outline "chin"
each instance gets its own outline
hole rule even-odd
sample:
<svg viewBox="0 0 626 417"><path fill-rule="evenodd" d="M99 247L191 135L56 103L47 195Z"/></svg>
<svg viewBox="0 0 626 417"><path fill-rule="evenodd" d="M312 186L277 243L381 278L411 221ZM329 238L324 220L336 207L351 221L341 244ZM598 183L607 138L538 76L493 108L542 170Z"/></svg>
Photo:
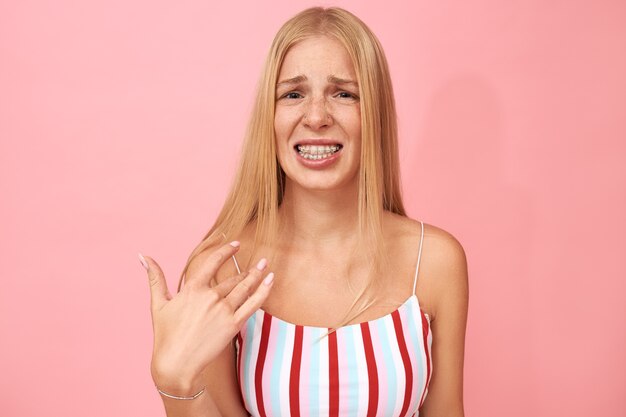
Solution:
<svg viewBox="0 0 626 417"><path fill-rule="evenodd" d="M309 173L305 173L289 180L292 184L301 189L313 191L332 191L345 190L347 187L356 186L356 176L351 179L343 178L330 178L326 175L313 175ZM326 176L326 178L311 178L315 176L321 177Z"/></svg>

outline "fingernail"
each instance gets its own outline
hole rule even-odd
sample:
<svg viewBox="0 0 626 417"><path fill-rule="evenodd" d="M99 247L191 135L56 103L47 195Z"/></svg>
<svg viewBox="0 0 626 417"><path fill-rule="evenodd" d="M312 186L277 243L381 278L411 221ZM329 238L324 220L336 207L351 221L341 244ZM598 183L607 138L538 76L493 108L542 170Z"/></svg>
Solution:
<svg viewBox="0 0 626 417"><path fill-rule="evenodd" d="M238 241L232 241L230 244L232 247L237 248L240 246L240 242Z"/></svg>
<svg viewBox="0 0 626 417"><path fill-rule="evenodd" d="M265 285L270 285L272 282L274 278L274 273L272 272L270 272L264 280L265 281L263 281Z"/></svg>
<svg viewBox="0 0 626 417"><path fill-rule="evenodd" d="M138 253L138 256L140 261L142 265L147 271L149 270L149 266L145 259L141 253Z"/></svg>
<svg viewBox="0 0 626 417"><path fill-rule="evenodd" d="M267 265L267 259L263 258L257 263L256 268L260 271L264 270Z"/></svg>

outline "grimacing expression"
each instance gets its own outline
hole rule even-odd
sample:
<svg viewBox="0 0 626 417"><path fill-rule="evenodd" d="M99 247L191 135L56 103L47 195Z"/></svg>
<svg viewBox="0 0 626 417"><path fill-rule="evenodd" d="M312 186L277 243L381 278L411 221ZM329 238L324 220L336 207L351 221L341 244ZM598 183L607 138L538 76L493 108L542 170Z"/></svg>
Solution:
<svg viewBox="0 0 626 417"><path fill-rule="evenodd" d="M336 190L356 185L360 160L361 140L361 123L359 89L353 63L347 51L340 42L330 37L320 35L307 38L293 45L287 53L281 67L277 82L274 126L278 159L290 185L315 190Z"/></svg>

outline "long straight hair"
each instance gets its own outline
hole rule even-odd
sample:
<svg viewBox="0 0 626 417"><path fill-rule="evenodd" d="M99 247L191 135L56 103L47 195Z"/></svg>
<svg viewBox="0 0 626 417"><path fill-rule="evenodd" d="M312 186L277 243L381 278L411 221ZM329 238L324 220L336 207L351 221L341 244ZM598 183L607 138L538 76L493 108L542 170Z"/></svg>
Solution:
<svg viewBox="0 0 626 417"><path fill-rule="evenodd" d="M382 224L383 211L387 211L406 216L402 200L399 173L397 131L395 103L387 61L379 41L369 28L358 18L344 9L315 7L300 12L285 23L276 34L266 59L257 90L256 98L245 136L240 164L225 203L214 224L190 255L181 274L178 290L182 287L189 264L199 253L220 243L236 238L250 222L256 221L254 247L275 242L278 232L278 209L283 199L285 187L285 174L278 162L274 132L275 92L278 74L286 54L293 45L309 37L321 35L336 39L346 48L354 66L359 86L362 140L358 181L358 209L359 239L372 260L370 277L367 286L361 290L336 328L348 323L375 302L374 298L366 298L367 291L380 284L380 273L388 264L383 237Z"/></svg>

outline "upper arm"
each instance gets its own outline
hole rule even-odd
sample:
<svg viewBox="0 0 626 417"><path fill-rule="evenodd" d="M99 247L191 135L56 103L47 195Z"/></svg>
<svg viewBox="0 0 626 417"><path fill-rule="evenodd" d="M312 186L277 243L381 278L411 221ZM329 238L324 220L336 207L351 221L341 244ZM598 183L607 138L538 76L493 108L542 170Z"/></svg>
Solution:
<svg viewBox="0 0 626 417"><path fill-rule="evenodd" d="M229 416L237 417L241 416L248 417L249 413L245 409L241 396L236 371L236 353L233 339L226 347L207 367L204 371L202 378L205 384L206 390L211 396L220 412L224 416ZM208 249L194 258L189 265L186 276L193 281L195 273L202 264L214 249ZM212 281L214 285L231 276L237 273L233 261L229 259L222 266L218 271L215 281Z"/></svg>
<svg viewBox="0 0 626 417"><path fill-rule="evenodd" d="M435 316L431 324L433 337L432 346L433 371L427 396L422 407L422 412L425 417L460 417L464 416L463 405L463 369L465 336L469 294L467 264L465 253L461 245L452 235L440 229L439 233L430 240L428 250L431 303Z"/></svg>

